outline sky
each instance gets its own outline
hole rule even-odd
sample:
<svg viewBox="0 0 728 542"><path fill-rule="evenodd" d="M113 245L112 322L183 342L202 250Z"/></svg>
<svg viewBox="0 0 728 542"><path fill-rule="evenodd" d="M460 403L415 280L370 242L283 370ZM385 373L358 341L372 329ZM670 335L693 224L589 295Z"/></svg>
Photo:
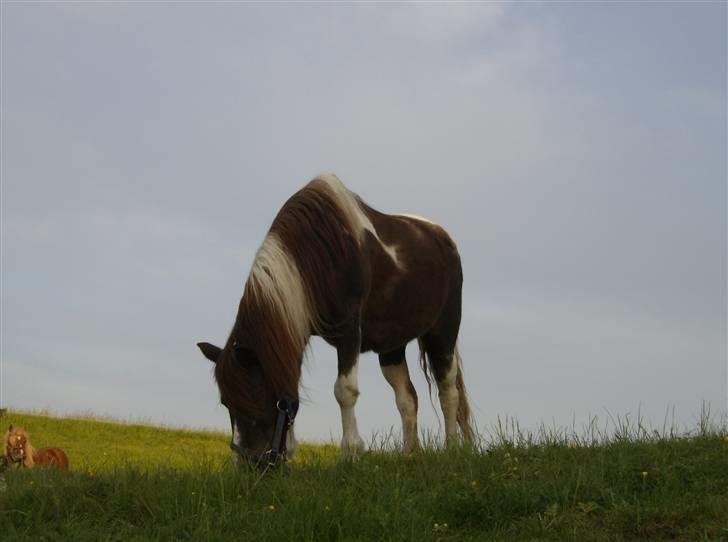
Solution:
<svg viewBox="0 0 728 542"><path fill-rule="evenodd" d="M646 425L694 428L703 404L720 416L728 403L726 332L726 3L325 3L11 2L2 2L2 92L0 406L61 414L92 414L178 426L229 430L209 364L194 346L198 341L225 342L255 253L282 202L318 173L330 170L372 206L384 212L411 212L443 225L459 245L465 276L460 348L474 416L481 432L510 416L525 429L583 425L591 418L642 417ZM335 351L315 338L306 356L297 437L314 441L339 440L342 428L332 389L336 375ZM360 364L359 427L365 439L399 430L399 413L373 354L364 354ZM441 433L441 413L432 406L413 345L406 351L420 400L420 428Z"/></svg>

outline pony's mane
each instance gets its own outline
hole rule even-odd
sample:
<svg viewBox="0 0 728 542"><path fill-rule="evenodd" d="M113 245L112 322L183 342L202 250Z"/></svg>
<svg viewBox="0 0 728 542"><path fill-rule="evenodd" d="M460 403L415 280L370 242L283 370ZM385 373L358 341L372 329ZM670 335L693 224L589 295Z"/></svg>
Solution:
<svg viewBox="0 0 728 542"><path fill-rule="evenodd" d="M296 396L300 373L300 362L311 334L321 330L335 319L338 300L331 297L335 271L358 254L366 229L377 236L371 222L360 206L360 201L334 174L323 174L314 179L287 201L276 216L264 241L257 253L244 289L236 320L223 355L216 364L215 377L228 406L238 413L259 412L269 406L257 404L255 390L251 390L243 367L232 353L232 345L235 341L255 351L263 376L263 386L277 394Z"/></svg>
<svg viewBox="0 0 728 542"><path fill-rule="evenodd" d="M34 450L31 444L28 432L21 426L10 426L13 428L7 430L4 437L5 451L9 458L10 454L9 451L11 444L11 438L19 435L23 436L25 440L23 465L26 467L32 467L34 464L33 456L34 454Z"/></svg>

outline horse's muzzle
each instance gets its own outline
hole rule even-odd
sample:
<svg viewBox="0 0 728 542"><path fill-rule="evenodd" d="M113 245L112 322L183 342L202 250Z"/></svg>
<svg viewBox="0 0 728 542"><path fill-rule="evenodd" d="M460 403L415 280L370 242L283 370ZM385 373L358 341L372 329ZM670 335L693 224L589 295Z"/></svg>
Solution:
<svg viewBox="0 0 728 542"><path fill-rule="evenodd" d="M286 453L281 453L271 449L259 455L249 453L231 441L230 447L233 452L239 466L245 465L252 468L256 468L265 471L278 468L286 462Z"/></svg>

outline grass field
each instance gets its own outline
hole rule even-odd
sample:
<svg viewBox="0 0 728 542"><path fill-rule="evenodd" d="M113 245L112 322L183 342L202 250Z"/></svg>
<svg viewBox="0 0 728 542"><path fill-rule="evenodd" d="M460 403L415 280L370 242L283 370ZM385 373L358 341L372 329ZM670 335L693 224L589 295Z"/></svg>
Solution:
<svg viewBox="0 0 728 542"><path fill-rule="evenodd" d="M67 419L10 411L2 420L4 430L10 423L26 426L36 447L55 446L65 448L71 463L71 474L13 468L4 473L5 484L0 486L0 534L2 540L230 540L242 541L333 540L579 540L728 540L728 439L725 428L700 427L693 436L677 438L623 429L610 437L572 439L558 433L544 433L535 438L505 432L480 447L445 450L431 447L410 456L375 450L354 463L340 460L335 446L302 446L299 463L269 474L234 469L229 463L228 434L167 429L89 419Z"/></svg>

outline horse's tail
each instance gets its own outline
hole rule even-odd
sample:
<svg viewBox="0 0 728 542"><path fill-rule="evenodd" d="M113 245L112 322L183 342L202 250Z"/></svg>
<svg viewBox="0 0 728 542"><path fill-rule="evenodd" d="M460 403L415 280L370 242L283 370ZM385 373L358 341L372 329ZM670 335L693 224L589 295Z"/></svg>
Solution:
<svg viewBox="0 0 728 542"><path fill-rule="evenodd" d="M456 386L459 399L457 413L457 422L460 428L465 442L473 443L475 433L473 428L468 399L463 378L462 360L456 344L453 354L453 362L457 364ZM420 364L424 374L428 387L428 391L431 397L432 390L431 383L434 375L430 361L422 340L418 339L420 351Z"/></svg>
<svg viewBox="0 0 728 542"><path fill-rule="evenodd" d="M463 375L462 362L457 345L454 351L454 361L457 365L456 387L458 391L459 400L457 414L457 421L461 429L464 438L466 442L472 443L474 439L474 433L467 394L464 384Z"/></svg>

